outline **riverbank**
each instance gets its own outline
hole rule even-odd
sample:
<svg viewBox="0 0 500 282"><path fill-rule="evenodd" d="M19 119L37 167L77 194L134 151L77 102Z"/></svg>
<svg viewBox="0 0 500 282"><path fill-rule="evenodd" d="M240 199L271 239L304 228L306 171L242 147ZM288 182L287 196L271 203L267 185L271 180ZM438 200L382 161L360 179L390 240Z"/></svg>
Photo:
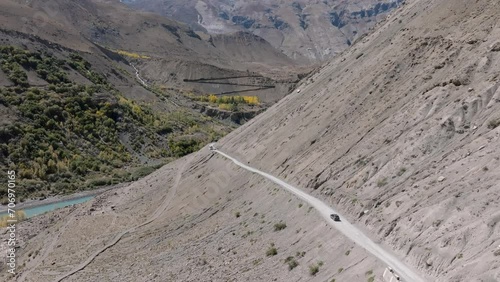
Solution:
<svg viewBox="0 0 500 282"><path fill-rule="evenodd" d="M129 182L128 182L107 186L98 189L92 190L88 190L75 193L68 195L58 195L54 196L41 200L29 200L22 203L16 204L15 210L21 210L30 209L38 207L52 204L56 204L60 202L75 200L86 197L99 195L107 191L123 187L131 183ZM6 205L0 205L0 214L5 213L8 208Z"/></svg>

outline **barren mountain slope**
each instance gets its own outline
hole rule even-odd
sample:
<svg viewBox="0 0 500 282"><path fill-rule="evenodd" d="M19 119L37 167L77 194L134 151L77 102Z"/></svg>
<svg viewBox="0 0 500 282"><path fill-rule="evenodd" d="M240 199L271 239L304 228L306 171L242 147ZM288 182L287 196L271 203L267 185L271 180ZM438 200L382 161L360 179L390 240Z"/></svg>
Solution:
<svg viewBox="0 0 500 282"><path fill-rule="evenodd" d="M314 1L306 0L284 1L254 0L250 1L202 0L166 0L124 0L123 2L135 8L158 13L165 16L189 24L193 29L209 31L209 33L222 34L238 31L248 31L262 37L290 57L307 64L320 62L330 59L336 54L347 48L357 39L364 34L391 11L399 6L404 1L400 0L336 0Z"/></svg>
<svg viewBox="0 0 500 282"><path fill-rule="evenodd" d="M499 168L500 118L500 4L493 0L413 0L378 30L327 65L304 84L300 92L288 96L263 114L233 132L217 144L221 150L298 186L329 203L431 281L500 281L500 226L500 173ZM26 227L25 241L20 250L20 261L31 260L20 271L33 270L25 275L28 281L48 281L75 268L129 227L145 222L164 201L169 204L157 219L124 235L117 244L101 253L84 269L63 281L244 281L365 281L373 275L378 282L384 267L356 246L348 253L348 240L326 226L313 211L309 212L298 200L258 177L242 170L206 149L167 166L124 189L109 193L73 211L67 219L51 225L48 217L41 217L22 224ZM300 265L290 270L285 262L290 255ZM315 277L309 273L309 265L318 265L323 261ZM274 223L286 222L286 229L274 232ZM42 228L35 236L29 234L27 227ZM265 256L274 244L278 255ZM58 212L64 216L71 211Z"/></svg>
<svg viewBox="0 0 500 282"><path fill-rule="evenodd" d="M250 162L261 164L262 168L312 190L355 218L364 210L370 210L369 215L358 218L372 234L393 247L402 256L421 270L443 281L470 281L474 278L484 281L496 281L500 279L498 250L500 230L497 223L500 219L499 209L500 177L499 165L500 83L499 79L500 51L498 16L500 5L494 1L413 1L399 14L395 15L379 30L328 65L305 85L302 93L287 97L263 116L226 138L222 147L229 152L241 141L266 148Z"/></svg>
<svg viewBox="0 0 500 282"><path fill-rule="evenodd" d="M26 263L16 281L55 281L103 249L105 245L111 243L126 230L147 222L164 202L166 207L159 218L141 228L137 228L124 235L118 243L102 252L87 267L62 281L289 281L297 279L305 281L325 281L332 278L361 281L366 279L365 272L381 273L384 267L329 226L308 206L266 181L237 169L222 159L214 158L206 150L195 156L190 156L164 167L151 177L147 177L126 188L100 196L96 200L76 209L69 208L58 212L52 218L66 218L47 228L52 217L42 216L23 223L22 239L29 238L29 233L38 232L37 236L23 243L20 260ZM309 272L309 265L320 265L319 271L314 278ZM285 228L277 231L275 224L286 223ZM265 255L275 246L277 254ZM291 261L298 263L289 270ZM174 185L181 174L179 185Z"/></svg>

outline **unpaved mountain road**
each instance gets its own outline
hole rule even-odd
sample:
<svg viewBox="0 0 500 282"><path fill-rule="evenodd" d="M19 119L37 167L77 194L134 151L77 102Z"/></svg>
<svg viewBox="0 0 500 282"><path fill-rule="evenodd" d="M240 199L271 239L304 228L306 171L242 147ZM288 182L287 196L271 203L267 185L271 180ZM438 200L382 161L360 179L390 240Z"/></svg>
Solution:
<svg viewBox="0 0 500 282"><path fill-rule="evenodd" d="M334 213L338 214L339 213L318 199L287 183L269 174L244 164L232 157L218 150L214 149L213 151L223 156L242 168L262 176L281 186L308 203L315 208L328 223L341 232L348 238L371 253L384 263L393 268L398 275L406 282L422 282L427 281L418 274L407 266L394 256L389 253L382 248L365 235L358 229L341 216L341 222L335 222L330 218L330 214ZM214 146L212 143L210 146Z"/></svg>

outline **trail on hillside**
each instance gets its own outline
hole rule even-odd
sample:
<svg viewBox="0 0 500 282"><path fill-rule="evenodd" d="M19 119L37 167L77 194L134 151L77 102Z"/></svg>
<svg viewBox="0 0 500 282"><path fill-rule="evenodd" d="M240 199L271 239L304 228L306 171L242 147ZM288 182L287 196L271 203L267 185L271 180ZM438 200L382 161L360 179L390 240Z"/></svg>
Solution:
<svg viewBox="0 0 500 282"><path fill-rule="evenodd" d="M335 222L330 218L330 214L338 214L339 213L327 205L320 200L289 184L269 174L244 164L232 157L218 150L212 150L230 160L242 168L262 176L281 186L308 203L316 209L329 224L341 232L348 238L371 253L384 263L391 267L407 282L424 282L425 280L394 256L387 252L345 219L344 217L340 216L342 222Z"/></svg>
<svg viewBox="0 0 500 282"><path fill-rule="evenodd" d="M82 270L90 264L95 258L108 249L115 245L127 234L131 233L136 230L152 222L158 218L167 208L170 204L173 198L177 192L177 188L182 178L182 175L187 165L191 162L192 155L185 160L185 162L178 172L173 186L170 190L162 204L157 208L150 219L146 221L139 225L135 226L123 231L115 236L113 240L97 251L90 256L83 262L67 273L63 275L58 278L56 278L55 282L59 282L69 277Z"/></svg>

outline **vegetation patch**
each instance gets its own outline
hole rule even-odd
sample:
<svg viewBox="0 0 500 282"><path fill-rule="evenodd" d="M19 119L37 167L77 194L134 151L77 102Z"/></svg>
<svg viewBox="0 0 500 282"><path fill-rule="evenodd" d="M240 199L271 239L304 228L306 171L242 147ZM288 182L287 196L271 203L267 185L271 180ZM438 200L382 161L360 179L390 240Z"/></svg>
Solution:
<svg viewBox="0 0 500 282"><path fill-rule="evenodd" d="M310 275L314 276L319 272L320 268L323 264L323 262L318 262L318 263L310 265L309 267L309 271Z"/></svg>
<svg viewBox="0 0 500 282"><path fill-rule="evenodd" d="M213 106L217 106L219 109L229 111L236 111L240 110L244 106L249 106L251 107L260 105L260 99L256 96L227 96L205 95L200 95L188 94L188 97L196 101L206 103Z"/></svg>
<svg viewBox="0 0 500 282"><path fill-rule="evenodd" d="M290 256L285 259L285 264L288 264L288 269L291 271L292 270L299 265L299 264L296 259L292 256Z"/></svg>
<svg viewBox="0 0 500 282"><path fill-rule="evenodd" d="M286 228L287 227L286 223L282 222L278 223L277 222L274 226L274 231L280 231Z"/></svg>
<svg viewBox="0 0 500 282"><path fill-rule="evenodd" d="M152 172L160 166L172 160L197 150L206 144L217 140L228 132L228 128L222 125L216 127L217 122L206 116L187 110L165 113L154 112L150 107L126 98L108 82L106 76L96 71L90 63L77 53L69 53L64 59L45 52L34 52L11 46L0 46L0 67L12 82L14 86L8 87L0 87L0 104L15 113L10 122L0 124L0 169L18 171L23 189L18 192L20 199L31 197L45 197L57 194L67 194L79 190L138 179ZM83 85L69 79L68 73L72 68L93 83L89 85ZM29 85L27 78L27 71L35 73L40 79L46 81L47 85ZM161 165L157 166L144 165L144 159ZM0 174L0 181L6 181L5 176Z"/></svg>
<svg viewBox="0 0 500 282"><path fill-rule="evenodd" d="M266 256L274 256L278 254L277 250L274 246L274 244L271 244L270 248L266 251Z"/></svg>

